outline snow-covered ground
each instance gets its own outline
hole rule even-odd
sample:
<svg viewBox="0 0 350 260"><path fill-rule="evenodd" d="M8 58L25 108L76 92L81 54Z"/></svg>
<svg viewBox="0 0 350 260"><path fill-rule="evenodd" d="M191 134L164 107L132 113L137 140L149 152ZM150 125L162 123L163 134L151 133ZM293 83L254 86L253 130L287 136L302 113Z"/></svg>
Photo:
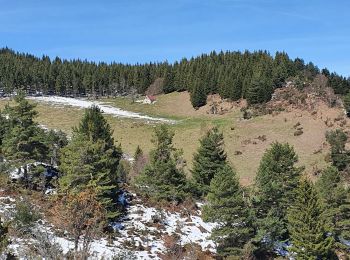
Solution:
<svg viewBox="0 0 350 260"><path fill-rule="evenodd" d="M110 106L102 102L96 101L92 101L84 99L70 98L66 97L54 96L40 96L38 97L28 97L28 99L34 100L40 102L42 102L53 105L59 105L77 107L83 109L88 108L94 105L98 106L105 114L108 114L116 117L120 117L145 120L149 122L157 122L173 124L176 122L173 120L157 117L153 117L134 112L126 111L116 107Z"/></svg>
<svg viewBox="0 0 350 260"><path fill-rule="evenodd" d="M159 254L165 253L164 236L169 235L176 234L180 237L179 244L184 245L190 243L200 245L203 250L207 250L215 252L215 244L209 237L214 224L212 223L205 223L198 215L189 215L185 217L176 212L175 213L150 207L143 206L140 201L134 200L133 204L128 207L127 213L121 222L114 224L117 229L117 236L112 240L108 240L104 238L92 241L90 252L94 255L88 259L110 259L114 256L127 251L133 254L133 259L159 259ZM66 237L56 235L52 226L43 219L36 224L36 230L40 230L50 237L50 241L60 246L65 254L74 247L74 242ZM22 259L25 259L25 249L28 244L35 243L35 241L18 238L13 238L10 247L14 253ZM9 212L13 211L15 202L13 198L6 196L0 197L0 214L2 218L11 215Z"/></svg>

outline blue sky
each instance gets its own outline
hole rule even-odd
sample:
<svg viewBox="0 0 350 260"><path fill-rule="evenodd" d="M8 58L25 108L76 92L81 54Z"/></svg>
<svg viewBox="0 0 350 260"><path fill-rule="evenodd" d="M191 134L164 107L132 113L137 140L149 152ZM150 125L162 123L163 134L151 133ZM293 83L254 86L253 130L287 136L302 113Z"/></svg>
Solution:
<svg viewBox="0 0 350 260"><path fill-rule="evenodd" d="M312 61L321 68L326 67L346 76L350 76L350 0L325 1L321 0L156 0L84 0L66 1L0 0L0 47L7 46L18 51L31 53L40 56L47 53L50 57L77 58L99 61L132 63L167 60L171 62L184 57L189 57L213 50L252 50L265 49L273 53L278 50L287 52L292 58L300 57L307 61Z"/></svg>

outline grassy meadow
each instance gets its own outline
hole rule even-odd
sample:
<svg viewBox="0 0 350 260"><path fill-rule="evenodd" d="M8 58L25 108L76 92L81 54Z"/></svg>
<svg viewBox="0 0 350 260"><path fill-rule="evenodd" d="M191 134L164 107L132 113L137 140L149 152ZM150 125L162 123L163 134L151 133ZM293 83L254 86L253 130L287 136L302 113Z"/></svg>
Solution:
<svg viewBox="0 0 350 260"><path fill-rule="evenodd" d="M325 133L329 128L324 122L324 117L335 117L340 114L338 110L322 111L312 115L306 111L281 112L277 115L267 115L253 118L249 120L242 120L242 114L238 107L223 115L214 115L206 113L210 107L206 106L198 110L193 109L190 103L188 93L184 92L158 96L157 103L150 105L134 103L128 98L104 99L100 101L122 109L157 117L163 117L177 120L176 124L170 126L175 133L174 140L175 147L183 149L184 157L187 162L187 174L191 166L192 157L199 144L199 140L211 126L217 125L223 131L225 138L225 147L230 162L240 177L242 184L247 185L252 183L262 155L273 141L287 142L293 145L299 156L300 164L306 167L305 173L310 175L318 169L322 169L326 164L324 159L329 149L325 141ZM121 143L124 152L133 155L138 144L147 154L152 148L152 135L155 124L148 124L141 120L118 118L107 115L106 116L114 132L114 136L117 143ZM50 105L43 103L38 103L37 107L39 123L49 128L61 129L70 135L72 127L78 124L83 114L83 110L74 107ZM294 136L295 129L293 127L298 121L303 128L303 134L299 136ZM0 108L10 101L0 100Z"/></svg>

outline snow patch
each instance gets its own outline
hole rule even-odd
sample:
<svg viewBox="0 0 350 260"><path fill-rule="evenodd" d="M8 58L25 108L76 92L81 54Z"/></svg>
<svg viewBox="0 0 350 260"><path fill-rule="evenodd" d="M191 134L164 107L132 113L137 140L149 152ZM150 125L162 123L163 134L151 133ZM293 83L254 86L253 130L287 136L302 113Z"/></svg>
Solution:
<svg viewBox="0 0 350 260"><path fill-rule="evenodd" d="M151 122L159 122L172 124L176 121L163 118L149 116L138 113L127 111L121 109L116 107L110 106L101 102L95 101L91 101L84 99L70 98L66 97L54 96L40 96L38 97L28 97L28 99L34 100L40 102L44 102L50 104L56 104L81 108L83 109L91 107L93 105L97 106L105 113L116 117L120 117L136 119L142 119Z"/></svg>

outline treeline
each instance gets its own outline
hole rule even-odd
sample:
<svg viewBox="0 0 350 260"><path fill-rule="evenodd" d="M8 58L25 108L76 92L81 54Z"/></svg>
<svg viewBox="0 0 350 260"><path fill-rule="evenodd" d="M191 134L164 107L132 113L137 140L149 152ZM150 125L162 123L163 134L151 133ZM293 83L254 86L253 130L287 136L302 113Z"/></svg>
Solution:
<svg viewBox="0 0 350 260"><path fill-rule="evenodd" d="M18 53L6 48L0 50L0 89L11 94L14 90L23 89L30 93L41 92L45 94L50 94L74 96L88 95L99 96L110 96L135 92L144 93L155 80L161 78L163 91L167 93L177 91L187 90L191 92L191 100L194 107L198 107L205 104L207 95L211 93L218 93L224 98L235 100L246 97L251 104L266 102L270 99L274 89L282 86L288 79L301 84L312 81L317 74L322 73L328 78L328 84L335 90L336 94L345 94L349 91L350 80L324 69L322 71L312 63L306 63L301 59L297 58L292 61L285 52L277 52L274 57L265 51L247 52L213 52L189 59L183 59L172 64L166 62L139 64L134 65L117 63L98 63L79 60L63 60L58 57L52 60L47 55L40 58L28 54Z"/></svg>

